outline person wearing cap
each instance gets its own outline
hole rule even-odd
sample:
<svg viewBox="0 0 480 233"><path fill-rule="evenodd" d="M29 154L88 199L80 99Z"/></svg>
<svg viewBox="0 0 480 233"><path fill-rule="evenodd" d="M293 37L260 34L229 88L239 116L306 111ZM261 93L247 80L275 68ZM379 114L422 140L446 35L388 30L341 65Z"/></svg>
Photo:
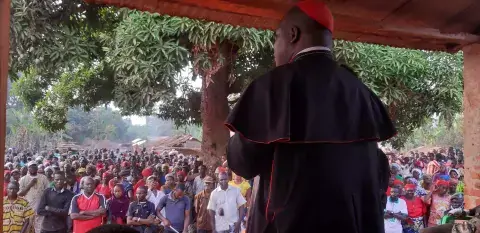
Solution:
<svg viewBox="0 0 480 233"><path fill-rule="evenodd" d="M335 229L342 225L342 232L361 232L376 233L383 232L382 195L377 191L382 189L378 171L385 165L379 162L377 151L377 142L386 140L396 135L396 130L381 100L347 67L338 63L332 54L334 25L333 17L327 6L319 0L307 0L299 2L285 14L275 32L274 53L276 68L254 80L244 92L230 113L225 124L234 134L230 139L227 150L228 166L232 171L248 180L259 175L259 185L252 214L246 232L307 232L313 229ZM311 180L319 181L331 190L336 190L334 195L321 189L312 189ZM306 193L318 200L330 200L327 202L314 202L309 198L305 198ZM319 209L328 209L330 213L319 213ZM331 164L342 164L332 168Z"/></svg>
<svg viewBox="0 0 480 233"><path fill-rule="evenodd" d="M28 174L20 178L19 184L20 186L20 190L17 195L24 197L28 201L32 208L32 209L36 209L39 203L43 193L45 189L49 188L49 182L46 176L42 174L38 174L38 167L36 161L31 161L27 164L28 168ZM34 218L34 227L36 233L40 233L42 229L42 225L43 217L36 214Z"/></svg>
<svg viewBox="0 0 480 233"><path fill-rule="evenodd" d="M119 174L120 180L119 178L118 183L122 184L127 197L131 200L135 199L134 198L133 191L133 186L127 179L127 178L130 174L130 171L128 170L122 170Z"/></svg>
<svg viewBox="0 0 480 233"><path fill-rule="evenodd" d="M11 180L13 180L19 182L19 181L21 177L20 170L16 169L15 169L11 171Z"/></svg>
<svg viewBox="0 0 480 233"><path fill-rule="evenodd" d="M417 233L424 228L424 217L427 212L427 208L425 204L421 198L416 195L417 186L414 184L408 184L404 186L405 190L405 195L401 197L406 203L408 211L408 217L404 225L404 230L409 230L406 232Z"/></svg>
<svg viewBox="0 0 480 233"><path fill-rule="evenodd" d="M133 195L135 195L136 190L141 186L145 186L147 185L146 181L148 177L150 177L153 173L153 169L150 167L146 167L148 168L143 169L141 173L142 177L133 187Z"/></svg>
<svg viewBox="0 0 480 233"><path fill-rule="evenodd" d="M167 195L164 196L160 201L156 210L157 211L157 215L161 220L165 228L165 233L174 233L174 231L170 229L170 227L174 228L177 232L187 232L190 221L190 212L191 204L190 200L184 193L186 189L184 184L178 183L174 190ZM163 209L165 209L165 215L161 214Z"/></svg>
<svg viewBox="0 0 480 233"><path fill-rule="evenodd" d="M194 209L197 214L196 219L197 233L211 233L213 228L211 224L209 212L207 208L210 198L212 192L215 187L215 183L213 178L209 176L205 176L202 180L204 183L204 190L195 195L194 202Z"/></svg>

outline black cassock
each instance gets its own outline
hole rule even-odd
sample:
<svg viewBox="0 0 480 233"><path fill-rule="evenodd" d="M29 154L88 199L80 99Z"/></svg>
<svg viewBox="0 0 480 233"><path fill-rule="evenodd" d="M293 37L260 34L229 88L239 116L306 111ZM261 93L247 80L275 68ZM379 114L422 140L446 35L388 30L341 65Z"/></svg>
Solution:
<svg viewBox="0 0 480 233"><path fill-rule="evenodd" d="M313 51L297 55L293 62L276 68L252 82L240 99L227 119L226 126L236 133L230 140L227 151L228 166L237 174L247 179L260 175L258 191L248 226L248 233L279 232L321 232L376 233L384 232L383 215L384 208L383 203L388 177L388 165L384 154L378 151L377 142L394 137L396 131L380 99L370 90L348 69L336 63L329 51Z"/></svg>

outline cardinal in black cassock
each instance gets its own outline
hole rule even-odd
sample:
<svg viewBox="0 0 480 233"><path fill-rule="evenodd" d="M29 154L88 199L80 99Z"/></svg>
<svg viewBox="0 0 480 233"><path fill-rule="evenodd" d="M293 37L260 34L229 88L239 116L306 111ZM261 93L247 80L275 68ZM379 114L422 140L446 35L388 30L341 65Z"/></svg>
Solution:
<svg viewBox="0 0 480 233"><path fill-rule="evenodd" d="M243 94L226 121L226 126L236 134L230 139L227 151L228 166L237 174L249 180L259 175L260 180L252 212L247 229L248 233L278 232L282 233L311 232L384 233L383 216L383 200L388 179L388 163L383 153L379 152L377 142L389 139L395 135L396 131L380 99L347 68L337 63L332 54L333 17L328 8L321 2L313 0L300 2L286 14L275 33L276 39L274 47L276 68L252 82Z"/></svg>

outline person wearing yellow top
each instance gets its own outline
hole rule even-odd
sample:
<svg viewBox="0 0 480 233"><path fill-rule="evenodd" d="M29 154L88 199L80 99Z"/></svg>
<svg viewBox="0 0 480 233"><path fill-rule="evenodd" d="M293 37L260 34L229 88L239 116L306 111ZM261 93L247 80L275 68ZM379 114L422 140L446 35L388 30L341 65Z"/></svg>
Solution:
<svg viewBox="0 0 480 233"><path fill-rule="evenodd" d="M251 185L243 178L235 174L233 174L234 179L231 181L229 183L230 186L236 187L240 189L242 196L244 196L246 199L248 204L251 194Z"/></svg>
<svg viewBox="0 0 480 233"><path fill-rule="evenodd" d="M7 192L7 196L3 202L3 233L28 233L33 232L33 225L31 220L33 215L34 215L34 211L31 207L26 199L18 197L19 185L16 181L13 181L8 184Z"/></svg>

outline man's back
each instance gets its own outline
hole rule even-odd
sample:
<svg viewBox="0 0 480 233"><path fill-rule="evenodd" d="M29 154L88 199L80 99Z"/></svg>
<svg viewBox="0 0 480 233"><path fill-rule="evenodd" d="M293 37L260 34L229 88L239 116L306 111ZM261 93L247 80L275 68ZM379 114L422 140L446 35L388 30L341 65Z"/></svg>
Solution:
<svg viewBox="0 0 480 233"><path fill-rule="evenodd" d="M396 131L382 103L352 72L336 63L329 52L314 52L299 56L294 62L279 67L253 82L246 91L225 124L233 131L237 132L230 141L227 154L229 166L237 174L248 179L257 175L261 177L259 191L253 213L254 217L249 222L249 232L299 232L310 231L318 227L326 230L340 232L377 233L384 231L382 215L383 211L380 179L379 174L384 165L378 156L377 142L393 137ZM252 103L258 104L252 109Z"/></svg>

